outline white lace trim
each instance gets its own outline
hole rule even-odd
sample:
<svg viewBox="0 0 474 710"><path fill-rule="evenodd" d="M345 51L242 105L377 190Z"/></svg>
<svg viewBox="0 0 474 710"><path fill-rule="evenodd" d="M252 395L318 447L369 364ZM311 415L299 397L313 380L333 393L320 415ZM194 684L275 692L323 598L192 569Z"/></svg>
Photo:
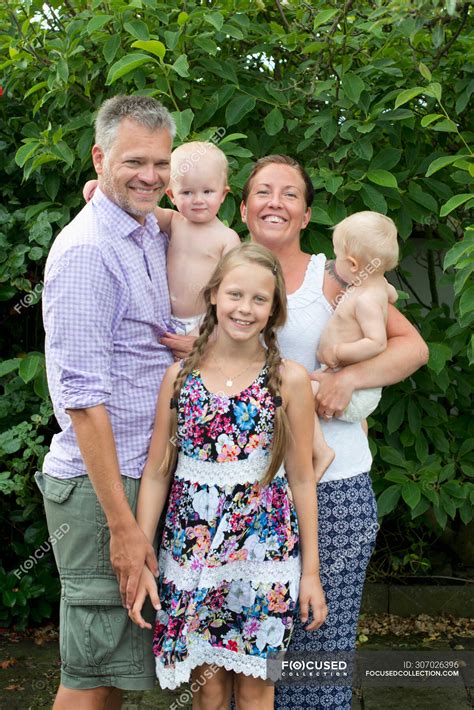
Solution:
<svg viewBox="0 0 474 710"><path fill-rule="evenodd" d="M192 483L223 486L234 486L239 484L252 483L263 480L270 464L270 457L263 455L258 455L242 460L218 463L213 461L201 461L180 453L175 476ZM280 477L287 477L282 465L276 475Z"/></svg>
<svg viewBox="0 0 474 710"><path fill-rule="evenodd" d="M248 655L223 648L214 647L202 642L191 644L188 657L184 660L176 662L173 668L164 668L160 659L156 658L156 674L161 688L176 689L180 684L190 681L191 671L199 665L206 664L223 667L228 671L232 671L256 678L267 679L267 659L252 655ZM203 674L202 682L207 676Z"/></svg>
<svg viewBox="0 0 474 710"><path fill-rule="evenodd" d="M198 570L184 568L176 561L168 551L161 550L159 557L159 568L164 577L174 583L177 588L183 591L190 591L199 587L215 587L225 581L231 582L235 580L249 581L260 584L298 582L301 572L301 561L299 557L280 561L241 560L230 562L218 567L204 567ZM299 584L294 584L294 593L297 594ZM293 585L290 588L293 593Z"/></svg>
<svg viewBox="0 0 474 710"><path fill-rule="evenodd" d="M303 282L297 290L287 296L290 309L302 308L306 308L316 301L321 301L327 310L332 313L333 310L325 298L323 292L324 273L326 258L324 254L321 253L316 255L312 255L305 272Z"/></svg>

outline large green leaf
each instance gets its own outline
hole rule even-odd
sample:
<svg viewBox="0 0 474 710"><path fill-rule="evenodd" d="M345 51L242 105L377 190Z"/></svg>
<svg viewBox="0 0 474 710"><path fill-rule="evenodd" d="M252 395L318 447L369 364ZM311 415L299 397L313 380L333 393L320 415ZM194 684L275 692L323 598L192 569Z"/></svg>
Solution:
<svg viewBox="0 0 474 710"><path fill-rule="evenodd" d="M386 170L380 169L374 170L368 170L367 175L368 179L375 184L386 187L397 188L398 186L397 179L393 174Z"/></svg>
<svg viewBox="0 0 474 710"><path fill-rule="evenodd" d="M337 13L339 11L336 9L325 9L318 13L315 18L313 24L313 29L315 30L321 26L328 23Z"/></svg>
<svg viewBox="0 0 474 710"><path fill-rule="evenodd" d="M399 162L403 154L402 148L384 148L375 156L370 164L369 169L372 170L382 169L388 171L395 167Z"/></svg>
<svg viewBox="0 0 474 710"><path fill-rule="evenodd" d="M430 125L441 118L444 118L444 114L427 114L422 118L420 123L422 127L426 127Z"/></svg>
<svg viewBox="0 0 474 710"><path fill-rule="evenodd" d="M203 17L204 21L210 24L218 31L220 31L223 25L224 21L224 17L220 12L214 11L206 11Z"/></svg>
<svg viewBox="0 0 474 710"><path fill-rule="evenodd" d="M143 50L152 54L156 56L161 60L163 60L166 52L166 48L164 44L157 40L151 40L145 41L139 40L132 43L132 47Z"/></svg>
<svg viewBox="0 0 474 710"><path fill-rule="evenodd" d="M93 17L88 22L86 27L86 31L90 34L97 31L101 29L113 19L113 15L101 14Z"/></svg>
<svg viewBox="0 0 474 710"><path fill-rule="evenodd" d="M41 366L43 359L40 355L30 355L20 361L19 370L19 374L22 379L26 383L33 379Z"/></svg>
<svg viewBox="0 0 474 710"><path fill-rule="evenodd" d="M141 20L137 19L134 19L124 23L124 29L135 38L140 41L147 41L149 38L149 32L147 24Z"/></svg>
<svg viewBox="0 0 474 710"><path fill-rule="evenodd" d="M419 486L415 483L409 481L402 485L401 492L403 499L412 510L418 505L421 497L421 491Z"/></svg>
<svg viewBox="0 0 474 710"><path fill-rule="evenodd" d="M474 252L474 232L470 231L467 231L464 239L456 243L446 254L443 266L445 270L454 265L459 261L462 256Z"/></svg>
<svg viewBox="0 0 474 710"><path fill-rule="evenodd" d="M113 61L118 50L121 44L121 39L119 34L111 36L104 44L103 47L103 54L105 59L108 64Z"/></svg>
<svg viewBox="0 0 474 710"><path fill-rule="evenodd" d="M467 154L462 153L454 156L446 156L440 157L431 162L426 172L426 177L429 177L442 168L454 163Z"/></svg>
<svg viewBox="0 0 474 710"><path fill-rule="evenodd" d="M231 100L226 109L226 121L228 126L238 123L242 118L253 110L256 104L256 99L253 97L239 94Z"/></svg>
<svg viewBox="0 0 474 710"><path fill-rule="evenodd" d="M175 120L177 135L180 140L183 141L188 137L194 117L194 114L192 110L188 108L183 111L179 112L173 112L172 116Z"/></svg>
<svg viewBox="0 0 474 710"><path fill-rule="evenodd" d="M385 198L382 193L377 190L370 185L366 184L361 187L360 193L363 199L365 205L371 210L379 212L383 214L387 214L387 204Z"/></svg>
<svg viewBox="0 0 474 710"><path fill-rule="evenodd" d="M354 103L358 103L361 94L365 87L363 80L357 75L352 72L348 72L344 74L341 82L343 90L346 96Z"/></svg>
<svg viewBox="0 0 474 710"><path fill-rule="evenodd" d="M187 57L185 54L181 54L172 65L172 69L180 76L185 78L189 76L189 66Z"/></svg>
<svg viewBox="0 0 474 710"><path fill-rule="evenodd" d="M406 403L406 401L403 397L394 404L390 411L388 415L387 422L387 427L390 434L398 430L404 418Z"/></svg>
<svg viewBox="0 0 474 710"><path fill-rule="evenodd" d="M283 127L284 123L282 112L276 106L265 118L264 123L264 127L267 134L271 136L275 135L280 132Z"/></svg>
<svg viewBox="0 0 474 710"><path fill-rule="evenodd" d="M403 454L397 449L393 447L383 446L380 449L380 455L383 461L395 466L406 469L409 465ZM403 408L402 414L404 414L404 410Z"/></svg>
<svg viewBox="0 0 474 710"><path fill-rule="evenodd" d="M2 377L13 372L17 370L20 362L20 358L15 358L6 360L0 362L0 377Z"/></svg>
<svg viewBox="0 0 474 710"><path fill-rule="evenodd" d="M395 109L410 101L414 98L427 93L426 87L416 86L402 91L398 95L395 102Z"/></svg>
<svg viewBox="0 0 474 710"><path fill-rule="evenodd" d="M19 167L23 167L29 158L33 156L38 150L40 146L39 142L35 141L31 141L20 147L17 151L15 155L15 161Z"/></svg>
<svg viewBox="0 0 474 710"><path fill-rule="evenodd" d="M452 349L447 344L436 342L427 344L429 345L429 356L428 367L438 374L442 371L446 364L446 362L452 358Z"/></svg>
<svg viewBox="0 0 474 710"><path fill-rule="evenodd" d="M461 317L465 316L468 313L474 311L474 284L470 286L462 293L459 304L459 310Z"/></svg>
<svg viewBox="0 0 474 710"><path fill-rule="evenodd" d="M440 216L444 217L446 216L455 209L456 209L470 200L474 200L474 193L465 193L463 194L455 195L442 206L440 210Z"/></svg>
<svg viewBox="0 0 474 710"><path fill-rule="evenodd" d="M383 517L394 510L400 498L401 492L401 488L399 484L394 484L383 491L377 500L378 516Z"/></svg>
<svg viewBox="0 0 474 710"><path fill-rule="evenodd" d="M153 60L149 54L137 53L132 53L123 57L113 64L107 75L106 81L106 85L109 85L143 65Z"/></svg>

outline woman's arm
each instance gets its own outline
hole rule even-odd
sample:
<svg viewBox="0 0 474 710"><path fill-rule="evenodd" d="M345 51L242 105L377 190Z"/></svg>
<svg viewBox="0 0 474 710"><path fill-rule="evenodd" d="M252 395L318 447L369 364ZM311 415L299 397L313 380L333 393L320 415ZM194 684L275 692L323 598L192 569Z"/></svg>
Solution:
<svg viewBox="0 0 474 710"><path fill-rule="evenodd" d="M387 347L384 352L368 360L347 366L336 373L327 372L323 373L317 372L311 374L311 379L320 382L320 388L316 399L318 412L329 416L341 414L349 402L354 390L361 389L386 386L397 383L406 378L426 363L429 355L428 347L415 328L393 305L389 305L387 321Z"/></svg>
<svg viewBox="0 0 474 710"><path fill-rule="evenodd" d="M327 609L319 577L319 558L317 538L317 509L316 484L312 462L312 442L314 421L312 392L308 375L303 367L292 362L286 361L283 372L283 383L282 392L290 428L290 440L285 459L285 467L298 519L302 564L302 573L300 585L300 601L301 619L304 624L308 618L309 606L312 606L313 620L306 630L318 628L324 621L327 614Z"/></svg>

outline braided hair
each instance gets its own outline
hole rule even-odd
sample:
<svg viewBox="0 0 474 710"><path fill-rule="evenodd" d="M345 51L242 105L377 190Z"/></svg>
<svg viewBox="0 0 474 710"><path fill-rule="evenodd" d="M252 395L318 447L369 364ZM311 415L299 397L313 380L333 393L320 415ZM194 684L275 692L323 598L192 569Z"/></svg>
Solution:
<svg viewBox="0 0 474 710"><path fill-rule="evenodd" d="M216 306L211 303L211 296L219 287L226 274L233 269L246 263L259 265L271 271L275 278L275 287L271 313L262 334L267 351L266 357L268 372L266 385L275 403L274 427L272 448L269 466L263 482L265 486L272 480L283 462L289 437L289 427L286 415L281 403L281 372L282 360L277 343L276 330L285 323L287 314L285 282L279 261L269 249L253 243L245 243L227 252L220 260L202 294L207 309L201 323L198 336L189 355L184 361L175 381L172 400L173 405L178 402L181 389L189 374L195 370L204 357L207 350L210 338L217 324ZM176 442L177 420L177 408L173 406L174 414L171 418L170 436L164 460L161 469L167 474L175 469L177 455Z"/></svg>

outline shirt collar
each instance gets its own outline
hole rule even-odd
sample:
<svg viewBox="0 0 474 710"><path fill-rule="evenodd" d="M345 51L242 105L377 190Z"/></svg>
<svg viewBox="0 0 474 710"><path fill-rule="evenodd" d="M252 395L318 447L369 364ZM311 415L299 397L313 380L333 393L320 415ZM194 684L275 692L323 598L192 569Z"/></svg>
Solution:
<svg viewBox="0 0 474 710"><path fill-rule="evenodd" d="M140 224L137 220L126 212L114 202L97 186L90 203L98 212L99 218L106 223L109 228L113 226L114 235L121 237L131 237L142 236L145 231L153 235L159 234L159 229L155 215L151 213L146 216L144 225Z"/></svg>

